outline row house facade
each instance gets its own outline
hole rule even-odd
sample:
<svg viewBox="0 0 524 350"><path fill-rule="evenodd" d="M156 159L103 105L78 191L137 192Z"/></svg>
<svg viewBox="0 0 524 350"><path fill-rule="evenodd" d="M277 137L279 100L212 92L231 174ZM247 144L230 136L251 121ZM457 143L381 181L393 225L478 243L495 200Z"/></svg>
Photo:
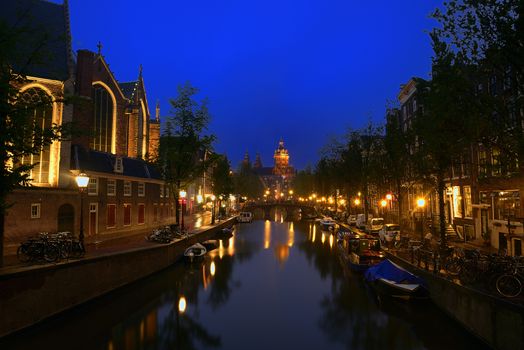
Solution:
<svg viewBox="0 0 524 350"><path fill-rule="evenodd" d="M455 233L458 239L465 241L476 241L485 243L498 250L505 250L512 255L522 256L522 241L524 237L523 225L524 217L521 193L524 189L524 179L516 161L507 163L501 161L501 152L493 147L486 147L481 144L472 144L469 150L462 155L458 155L448 174L444 196L445 204L445 216L448 227L448 233ZM406 181L403 187L401 215L404 225L416 229L417 218L424 216L436 226L438 222L438 197L432 188L418 181ZM401 108L388 114L388 118L398 118L397 122L405 132L409 129L418 109L417 100L417 77L402 86L398 98ZM426 198L426 208L418 208L415 201L420 197ZM483 85L488 86L491 94L496 87L491 83ZM499 90L504 87L498 84ZM479 89L484 86L479 83Z"/></svg>
<svg viewBox="0 0 524 350"><path fill-rule="evenodd" d="M27 81L19 87L21 98L37 100L43 96L52 98L52 106L39 107L34 110L35 121L43 127L71 123L78 134L67 140L57 141L46 147L37 155L21 159L22 163L36 164L31 173L31 187L15 190L8 199L11 206L8 210L5 223L5 238L7 249L17 246L19 242L39 232L71 231L78 235L80 222L80 195L74 176L83 171L91 178L83 202L84 231L88 241L127 234L139 230L144 230L173 222L174 208L172 199L159 174L147 161L156 158L160 133L160 112L157 104L155 118L151 118L141 66L136 81L119 82L111 71L99 47L98 52L79 50L75 55L72 50L68 3L57 4L44 1L22 0L9 0L4 3L0 19L12 24L19 23L34 30L33 34L20 40L20 52L29 52L40 46L45 53L45 61L25 67L21 73L27 75ZM72 106L62 103L64 97L73 95L77 98ZM45 33L46 41L38 41L38 33ZM19 68L18 61L12 62L14 69Z"/></svg>

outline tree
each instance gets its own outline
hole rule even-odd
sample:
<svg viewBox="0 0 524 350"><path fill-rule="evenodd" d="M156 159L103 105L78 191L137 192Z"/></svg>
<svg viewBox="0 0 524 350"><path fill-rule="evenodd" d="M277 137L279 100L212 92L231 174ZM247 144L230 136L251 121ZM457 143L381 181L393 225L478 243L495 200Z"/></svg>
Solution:
<svg viewBox="0 0 524 350"><path fill-rule="evenodd" d="M315 189L315 179L314 174L310 166L307 166L306 169L299 171L296 175L293 180L292 187L296 196L307 197L313 193Z"/></svg>
<svg viewBox="0 0 524 350"><path fill-rule="evenodd" d="M515 159L524 159L524 135L522 127L522 114L523 102L521 93L524 89L524 19L524 2L519 0L482 1L471 0L456 0L445 3L444 11L436 10L434 16L442 26L432 31L441 41L447 43L452 51L467 65L477 67L476 75L485 78L477 85L489 87L477 92L476 101L478 105L477 110L482 112L482 142L487 145L496 146L501 152L501 161L502 165L515 164ZM521 170L524 165L520 162Z"/></svg>
<svg viewBox="0 0 524 350"><path fill-rule="evenodd" d="M31 184L30 171L37 163L29 163L25 161L32 155L38 155L44 147L66 136L66 130L71 126L51 124L43 126L35 115L40 115L34 111L51 108L53 102L49 96L41 94L38 98L28 99L20 92L20 88L28 82L26 75L26 68L32 65L44 64L42 59L45 54L44 49L46 38L41 36L33 30L22 25L11 27L0 20L0 161L3 165L0 172L0 267L3 263L4 224L6 212L10 205L7 198L12 191L17 188ZM33 33L33 39L38 45L31 47L24 57L20 57L18 50L20 41L27 37L28 33Z"/></svg>
<svg viewBox="0 0 524 350"><path fill-rule="evenodd" d="M186 84L178 87L178 96L170 101L172 109L171 114L168 118L165 130L160 138L157 164L165 181L174 197L176 208L176 222L179 223L179 192L200 177L209 167L214 159L205 156L212 150L212 144L215 138L211 135L204 135L210 120L206 101L199 102L194 100L194 96L199 92L188 81Z"/></svg>
<svg viewBox="0 0 524 350"><path fill-rule="evenodd" d="M264 189L263 184L261 180L258 175L254 173L250 163L246 162L242 162L237 172L234 177L234 184L235 192L242 196L246 196L249 198L257 198L262 196Z"/></svg>
<svg viewBox="0 0 524 350"><path fill-rule="evenodd" d="M419 106L417 115L412 125L414 135L412 147L414 151L414 167L418 174L427 182L432 184L438 196L440 226L441 246L446 246L446 239L444 197L445 184L444 180L453 164L461 155L465 153L478 138L478 114L473 104L475 92L470 80L470 66L461 61L460 56L453 53L447 44L443 42L433 32L432 36L434 53L432 81L418 80L417 86Z"/></svg>

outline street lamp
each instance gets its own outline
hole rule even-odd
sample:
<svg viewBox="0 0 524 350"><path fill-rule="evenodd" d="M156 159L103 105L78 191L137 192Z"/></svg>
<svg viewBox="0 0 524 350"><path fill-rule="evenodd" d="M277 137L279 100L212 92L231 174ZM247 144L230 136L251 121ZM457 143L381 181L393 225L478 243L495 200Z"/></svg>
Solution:
<svg viewBox="0 0 524 350"><path fill-rule="evenodd" d="M185 231L184 230L184 207L185 199L187 195L187 192L184 190L180 190L179 195L179 196L181 199L181 232Z"/></svg>
<svg viewBox="0 0 524 350"><path fill-rule="evenodd" d="M212 211L211 224L214 225L215 223L215 202L216 198L215 195L211 195L212 205Z"/></svg>
<svg viewBox="0 0 524 350"><path fill-rule="evenodd" d="M425 235L423 234L424 228L425 210L426 200L423 198L421 197L417 199L417 206L421 212L421 223L420 228L421 242L423 242L424 238L423 236Z"/></svg>
<svg viewBox="0 0 524 350"><path fill-rule="evenodd" d="M79 240L83 247L84 245L84 241L83 220L83 194L89 183L89 178L84 172L78 174L75 178L75 180L80 191L80 221Z"/></svg>

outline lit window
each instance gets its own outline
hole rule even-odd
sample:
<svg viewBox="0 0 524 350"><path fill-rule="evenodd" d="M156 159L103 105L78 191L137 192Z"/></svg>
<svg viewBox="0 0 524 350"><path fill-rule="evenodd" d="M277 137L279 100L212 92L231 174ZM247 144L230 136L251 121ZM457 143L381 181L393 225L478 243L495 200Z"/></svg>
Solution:
<svg viewBox="0 0 524 350"><path fill-rule="evenodd" d="M140 197L144 197L145 195L145 183L141 182L139 183L138 184L138 196Z"/></svg>
<svg viewBox="0 0 524 350"><path fill-rule="evenodd" d="M88 188L88 195L97 195L98 193L98 183L97 178L91 178L89 179Z"/></svg>
<svg viewBox="0 0 524 350"><path fill-rule="evenodd" d="M36 219L40 218L40 214L41 204L39 203L33 203L35 204L31 204L31 217L32 219Z"/></svg>
<svg viewBox="0 0 524 350"><path fill-rule="evenodd" d="M463 187L464 199L464 203L465 217L471 218L473 215L472 205L471 194L471 187L469 186L465 186Z"/></svg>
<svg viewBox="0 0 524 350"><path fill-rule="evenodd" d="M110 196L115 196L116 194L116 180L114 179L108 179L107 182L107 195Z"/></svg>
<svg viewBox="0 0 524 350"><path fill-rule="evenodd" d="M169 198L169 187L166 187L165 190L165 197L168 198Z"/></svg>
<svg viewBox="0 0 524 350"><path fill-rule="evenodd" d="M124 196L131 196L132 190L132 185L130 181L124 181Z"/></svg>
<svg viewBox="0 0 524 350"><path fill-rule="evenodd" d="M163 198L164 196L164 186L162 185L160 185L160 198Z"/></svg>
<svg viewBox="0 0 524 350"><path fill-rule="evenodd" d="M138 204L138 224L144 224L145 220L145 204Z"/></svg>
<svg viewBox="0 0 524 350"><path fill-rule="evenodd" d="M453 186L452 190L453 196L453 211L454 217L459 217L459 218L463 217L462 208L462 197L460 191L460 187L458 186Z"/></svg>
<svg viewBox="0 0 524 350"><path fill-rule="evenodd" d="M107 226L108 228L112 228L116 226L116 204L108 204L107 207Z"/></svg>

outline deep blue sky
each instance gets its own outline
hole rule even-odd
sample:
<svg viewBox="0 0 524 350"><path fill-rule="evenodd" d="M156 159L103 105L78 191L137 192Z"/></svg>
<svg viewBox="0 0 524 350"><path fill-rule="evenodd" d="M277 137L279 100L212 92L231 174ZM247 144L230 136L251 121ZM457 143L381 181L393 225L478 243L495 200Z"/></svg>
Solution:
<svg viewBox="0 0 524 350"><path fill-rule="evenodd" d="M249 151L253 160L256 152L260 152L265 166L272 165L272 154L282 136L291 155L291 163L299 169L317 162L321 148L331 136L340 135L349 128L357 129L363 127L369 118L383 122L386 100L395 98L400 86L414 76L427 77L430 70L431 49L427 32L436 24L428 15L442 1L434 0L386 0L376 1L326 0L184 0L131 1L127 0L70 0L71 20L74 50L84 48L96 51L97 42L102 41L102 52L119 81L136 80L139 64L143 64L143 71L152 115L156 99L160 100L163 117L169 113L168 98L176 96L176 86L188 80L201 90L200 97L208 97L213 118L210 131L218 136L216 151L229 155L233 168L237 166L245 151Z"/></svg>

